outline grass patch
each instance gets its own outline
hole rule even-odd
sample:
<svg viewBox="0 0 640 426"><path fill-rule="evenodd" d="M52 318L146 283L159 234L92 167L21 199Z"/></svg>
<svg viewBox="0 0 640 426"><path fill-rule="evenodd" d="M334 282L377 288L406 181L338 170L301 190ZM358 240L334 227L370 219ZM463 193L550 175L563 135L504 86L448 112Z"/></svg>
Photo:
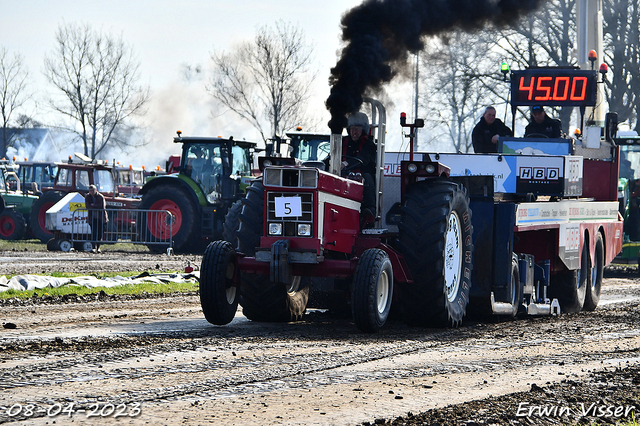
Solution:
<svg viewBox="0 0 640 426"><path fill-rule="evenodd" d="M21 251L44 252L48 251L46 245L37 239L33 239L29 240L0 240L0 251ZM100 248L102 252L117 251L141 253L151 253L146 245L126 243L106 244L102 243Z"/></svg>
<svg viewBox="0 0 640 426"><path fill-rule="evenodd" d="M28 291L22 291L10 290L0 293L0 299L8 299L12 298L27 299L33 297L54 297L74 294L79 296L98 293L103 291L107 294L128 295L132 295L146 293L181 293L197 291L200 284L191 282L183 282L179 283L161 283L163 284L154 283L128 284L114 287L98 287L90 288L73 285L68 285L60 287L39 289Z"/></svg>

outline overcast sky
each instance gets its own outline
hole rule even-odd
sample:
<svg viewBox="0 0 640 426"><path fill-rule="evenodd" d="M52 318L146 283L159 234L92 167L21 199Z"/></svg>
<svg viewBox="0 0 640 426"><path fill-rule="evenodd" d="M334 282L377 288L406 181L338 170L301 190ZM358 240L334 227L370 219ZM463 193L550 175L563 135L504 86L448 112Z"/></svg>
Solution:
<svg viewBox="0 0 640 426"><path fill-rule="evenodd" d="M256 131L229 112L215 117L212 113L212 98L204 89L204 81L185 82L182 71L183 65L201 65L206 69L210 67L210 54L215 50L229 50L240 41L252 39L257 27L283 20L303 28L307 41L314 45L315 66L318 72L312 100L316 114L325 123L330 118L324 107L324 102L329 92L328 80L330 68L335 65L340 44L340 19L343 13L358 4L360 0L271 0L267 1L239 0L111 0L107 1L37 0L0 0L0 46L6 47L10 54L17 53L23 55L32 79L32 87L37 99L43 99L46 90L52 90L42 75L44 56L55 48L55 32L62 23L90 24L93 28L119 36L132 46L140 61L141 83L151 85L152 97L146 122L157 147L156 152L169 150L178 151L170 142L177 129L181 130L184 135L225 136L255 140L259 138ZM36 109L32 106L30 112L36 119L46 105L42 104ZM404 109L411 110L411 95L400 103L407 103ZM387 121L397 121L395 112Z"/></svg>

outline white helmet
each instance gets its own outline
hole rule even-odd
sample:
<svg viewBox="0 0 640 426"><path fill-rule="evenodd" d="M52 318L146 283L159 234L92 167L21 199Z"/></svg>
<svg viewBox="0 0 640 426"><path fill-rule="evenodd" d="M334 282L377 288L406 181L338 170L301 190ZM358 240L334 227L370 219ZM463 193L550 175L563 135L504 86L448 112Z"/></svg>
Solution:
<svg viewBox="0 0 640 426"><path fill-rule="evenodd" d="M369 134L369 123L368 118L366 114L361 112L357 112L352 114L348 116L348 123L347 130L352 126L358 126L362 128L364 136L365 135Z"/></svg>

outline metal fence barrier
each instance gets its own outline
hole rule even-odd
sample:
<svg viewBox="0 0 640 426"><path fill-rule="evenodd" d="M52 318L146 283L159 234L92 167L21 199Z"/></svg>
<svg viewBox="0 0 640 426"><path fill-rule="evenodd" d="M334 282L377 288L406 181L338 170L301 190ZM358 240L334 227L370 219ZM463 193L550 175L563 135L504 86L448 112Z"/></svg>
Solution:
<svg viewBox="0 0 640 426"><path fill-rule="evenodd" d="M143 244L155 248L159 251L166 251L169 255L173 249L173 241L172 241L174 217L170 212L165 210L117 209L106 209L109 221L103 224L101 233L99 219L88 221L90 212L92 218L102 218L103 210L89 210L80 208L73 211L71 233L68 239L73 243L88 243L111 244L120 243ZM96 227L92 234L92 226Z"/></svg>

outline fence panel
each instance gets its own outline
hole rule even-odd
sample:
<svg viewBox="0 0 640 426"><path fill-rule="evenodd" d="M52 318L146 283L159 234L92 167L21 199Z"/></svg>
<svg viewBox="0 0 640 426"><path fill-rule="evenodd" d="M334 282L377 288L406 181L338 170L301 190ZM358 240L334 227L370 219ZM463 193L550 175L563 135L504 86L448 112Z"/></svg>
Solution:
<svg viewBox="0 0 640 426"><path fill-rule="evenodd" d="M106 209L109 222L103 223L100 219L104 213L100 210L77 209L73 212L72 225L70 237L71 242L78 243L88 242L104 244L127 243L157 246L159 250L172 249L172 228L175 217L167 210L115 209ZM96 219L89 220L89 216Z"/></svg>

